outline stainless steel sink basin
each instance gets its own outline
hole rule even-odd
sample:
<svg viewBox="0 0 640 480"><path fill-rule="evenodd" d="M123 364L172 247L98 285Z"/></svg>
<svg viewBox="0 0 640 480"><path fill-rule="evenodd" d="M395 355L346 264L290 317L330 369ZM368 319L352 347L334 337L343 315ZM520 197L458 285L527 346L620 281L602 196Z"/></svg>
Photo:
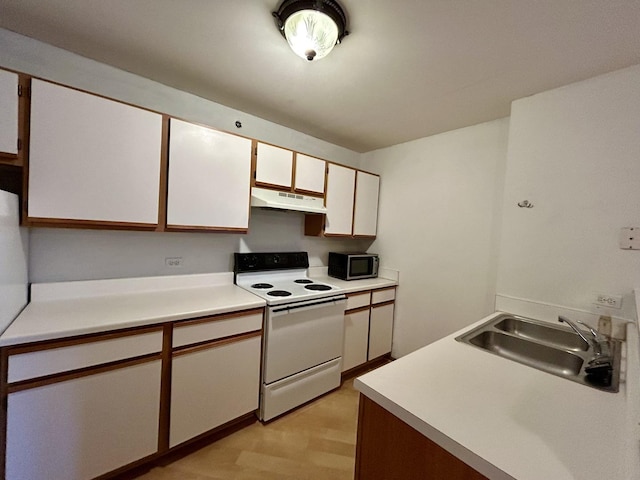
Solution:
<svg viewBox="0 0 640 480"><path fill-rule="evenodd" d="M593 347L582 339L574 332L565 328L548 323L508 314L502 314L456 338L459 341L502 357L572 381L605 391L618 392L619 380L621 343L616 340L609 340L613 360L613 373L607 385L600 380L586 374L585 368L595 355Z"/></svg>
<svg viewBox="0 0 640 480"><path fill-rule="evenodd" d="M522 338L536 341L540 341L553 346L568 350L577 351L587 351L590 346L574 332L560 326L556 327L550 324L543 325L529 321L513 317L508 317L495 324L495 328Z"/></svg>

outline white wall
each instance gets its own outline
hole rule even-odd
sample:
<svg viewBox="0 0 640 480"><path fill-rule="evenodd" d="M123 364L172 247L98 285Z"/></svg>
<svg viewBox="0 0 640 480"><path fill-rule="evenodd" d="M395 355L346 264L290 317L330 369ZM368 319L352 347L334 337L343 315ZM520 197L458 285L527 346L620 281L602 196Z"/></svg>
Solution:
<svg viewBox="0 0 640 480"><path fill-rule="evenodd" d="M283 212L253 209L248 235L215 233L141 232L32 228L30 238L30 279L31 283L94 279L218 272L230 272L233 267L233 252L262 251L308 251L311 266L327 266L328 252L356 249L366 250L371 241L328 239L303 236L303 214L295 212ZM175 268L165 266L165 257L183 257L184 266Z"/></svg>
<svg viewBox="0 0 640 480"><path fill-rule="evenodd" d="M233 251L262 250L309 250L313 266L326 264L329 250L366 249L370 242L347 240L334 240L303 237L303 215L298 213L264 212L253 209L249 235L135 232L43 229L31 229L29 282L40 282L229 271L232 266ZM355 167L359 164L360 154L256 117L85 58L0 28L0 67L29 74L203 124ZM168 256L182 256L185 264L180 270L164 267L164 258ZM238 130L235 126L235 120L241 120L243 127Z"/></svg>
<svg viewBox="0 0 640 480"><path fill-rule="evenodd" d="M28 242L29 234L28 229L19 227L19 201L16 195L0 190L0 334L4 331L27 303L27 272Z"/></svg>
<svg viewBox="0 0 640 480"><path fill-rule="evenodd" d="M367 153L363 157L362 168L381 174L381 184L378 237L369 250L381 255L381 265L400 270L400 276L394 333L393 356L401 356L473 322L494 311L498 237L509 119L502 119Z"/></svg>
<svg viewBox="0 0 640 480"><path fill-rule="evenodd" d="M535 309L541 304L560 305L580 312L605 313L627 319L634 318L635 310L631 295L633 288L640 285L640 251L624 251L619 248L618 239L621 226L640 226L640 65L515 101L512 106L504 203L504 218L499 262L498 293L509 300L524 299ZM622 310L600 308L591 303L595 293L624 295ZM532 201L534 209L517 208L516 203L526 199Z"/></svg>

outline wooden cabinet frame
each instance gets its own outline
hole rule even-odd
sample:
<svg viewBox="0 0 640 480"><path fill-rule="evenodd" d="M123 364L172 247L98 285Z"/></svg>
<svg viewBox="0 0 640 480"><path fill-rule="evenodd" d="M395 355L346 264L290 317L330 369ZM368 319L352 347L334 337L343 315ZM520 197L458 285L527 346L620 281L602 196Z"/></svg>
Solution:
<svg viewBox="0 0 640 480"><path fill-rule="evenodd" d="M12 154L4 152L0 152L0 189L2 189L21 196L24 190L24 179L23 172L28 159L29 135L30 95L30 76L10 70L2 69L18 75L18 90L16 94L18 102L18 111L17 154Z"/></svg>
<svg viewBox="0 0 640 480"><path fill-rule="evenodd" d="M312 155L308 155L304 153L286 149L286 148L265 142L253 140L252 151L251 186L281 191L287 191L320 198L326 198L327 180L328 164L333 163L326 160ZM257 181L257 166L258 160L257 155L258 143L283 149L292 152L292 169L290 183L290 187L286 187L278 185ZM297 188L295 180L296 176L298 155L303 155L325 162L324 177L324 188L323 193Z"/></svg>
<svg viewBox="0 0 640 480"><path fill-rule="evenodd" d="M351 232L348 234L325 233L326 221L326 214L305 214L304 234L307 236L314 236L332 238L344 238L375 239L377 235L354 235L356 209L357 187L357 177L359 172L380 177L380 175L348 166L327 161L327 165L325 177L325 207L326 205L326 193L328 190L330 181L329 174L329 164L334 164L344 168L348 168L355 171L353 190L353 208L351 218Z"/></svg>
<svg viewBox="0 0 640 480"><path fill-rule="evenodd" d="M179 231L183 232L204 231L230 233L247 233L247 229L239 228L188 226L167 226L167 208L169 151L169 119L174 118L232 135L248 138L231 131L227 131L170 115L93 92L17 72L12 72L18 74L21 93L19 100L18 134L20 145L17 155L0 153L0 188L22 195L21 208L21 225L28 226L63 228L157 231ZM29 217L28 212L30 123L31 109L31 79L42 80L52 84L139 109L162 115L162 124L160 161L160 174L158 190L158 217L156 223L142 223L123 221L91 220L63 218L49 218ZM258 140L252 139L250 185L282 191L284 190L325 199L329 181L328 174L329 165L333 164L352 169L351 167L326 160L316 156L290 150L292 155L291 187L287 189L280 186L256 182L257 156L257 148ZM320 193L299 188L295 184L298 155L303 155L325 162L324 177L324 192ZM353 236L353 217L351 234L324 234L325 214L308 214L305 218L305 235L316 236L362 238L375 238L375 236L359 235ZM286 150L286 148L264 142L259 142ZM354 203L357 192L354 183ZM369 174L363 170L354 169ZM356 214L353 210L352 217Z"/></svg>
<svg viewBox="0 0 640 480"><path fill-rule="evenodd" d="M100 476L99 479L117 478L123 474L137 469L147 469L164 456L185 453L194 445L204 441L209 442L233 432L256 421L258 417L252 412L219 426L177 446L169 448L171 397L171 375L172 359L177 356L261 336L264 317L264 308L255 308L230 313L168 322L156 325L129 328L113 331L4 347L0 348L0 396L3 407L0 411L0 478L4 479L6 467L8 396L13 393L106 372L154 361L161 361L160 386L159 398L158 439L157 451L153 454ZM162 340L157 352L150 353L69 370L10 383L8 381L9 363L12 356L74 346L90 344L96 342L140 335L153 332L161 332ZM207 340L173 348L173 333L176 328L201 323L209 323L258 314L262 316L262 321L259 329Z"/></svg>
<svg viewBox="0 0 640 480"><path fill-rule="evenodd" d="M373 368L392 360L391 352L369 359L369 353L371 338L370 339L371 325L371 313L374 308L390 305L395 305L395 298L390 300L374 303L373 293L394 290L394 298L397 286L391 286L368 290L359 291L347 294L347 297L352 297L364 294L369 293L369 304L349 309L345 311L345 315L367 311L369 312L369 324L367 334L367 357L364 362L349 369L342 372L342 381L359 375Z"/></svg>
<svg viewBox="0 0 640 480"><path fill-rule="evenodd" d="M355 470L355 480L396 480L419 479L476 480L488 480L487 478L364 395L360 393Z"/></svg>

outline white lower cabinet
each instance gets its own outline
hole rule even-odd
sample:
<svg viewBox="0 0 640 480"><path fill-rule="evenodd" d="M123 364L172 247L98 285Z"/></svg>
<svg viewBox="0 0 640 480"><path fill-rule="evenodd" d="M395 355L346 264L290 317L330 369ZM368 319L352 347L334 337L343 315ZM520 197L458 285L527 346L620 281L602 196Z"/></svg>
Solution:
<svg viewBox="0 0 640 480"><path fill-rule="evenodd" d="M369 327L369 319L370 311L368 307L364 310L355 311L352 313L345 313L344 347L342 371L348 370L366 362L367 358Z"/></svg>
<svg viewBox="0 0 640 480"><path fill-rule="evenodd" d="M392 343L393 318L394 312L394 303L379 306L373 305L371 309L369 331L369 340L368 361L388 353L391 351Z"/></svg>
<svg viewBox="0 0 640 480"><path fill-rule="evenodd" d="M342 372L347 371L383 356L391 352L394 315L395 287L387 287L370 291L370 290L348 294L347 303L347 308L344 319L344 335Z"/></svg>
<svg viewBox="0 0 640 480"><path fill-rule="evenodd" d="M259 397L261 337L257 336L206 348L175 354L172 365L171 412L170 433L170 448L180 444L227 422L253 411L257 410Z"/></svg>
<svg viewBox="0 0 640 480"><path fill-rule="evenodd" d="M158 424L160 400L161 361L157 360L10 393L7 406L6 480L84 480L96 477L155 453L158 447Z"/></svg>

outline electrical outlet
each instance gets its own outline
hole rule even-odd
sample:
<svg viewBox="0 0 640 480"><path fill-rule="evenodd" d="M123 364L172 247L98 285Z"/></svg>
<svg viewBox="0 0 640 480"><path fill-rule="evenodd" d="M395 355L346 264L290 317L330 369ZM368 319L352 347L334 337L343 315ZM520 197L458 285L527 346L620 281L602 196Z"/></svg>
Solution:
<svg viewBox="0 0 640 480"><path fill-rule="evenodd" d="M177 267L178 268L183 266L183 257L166 257L165 260L165 265L169 267L175 268Z"/></svg>
<svg viewBox="0 0 640 480"><path fill-rule="evenodd" d="M611 308L620 309L622 305L622 297L623 296L619 295L595 294L593 298L593 303L597 305Z"/></svg>

